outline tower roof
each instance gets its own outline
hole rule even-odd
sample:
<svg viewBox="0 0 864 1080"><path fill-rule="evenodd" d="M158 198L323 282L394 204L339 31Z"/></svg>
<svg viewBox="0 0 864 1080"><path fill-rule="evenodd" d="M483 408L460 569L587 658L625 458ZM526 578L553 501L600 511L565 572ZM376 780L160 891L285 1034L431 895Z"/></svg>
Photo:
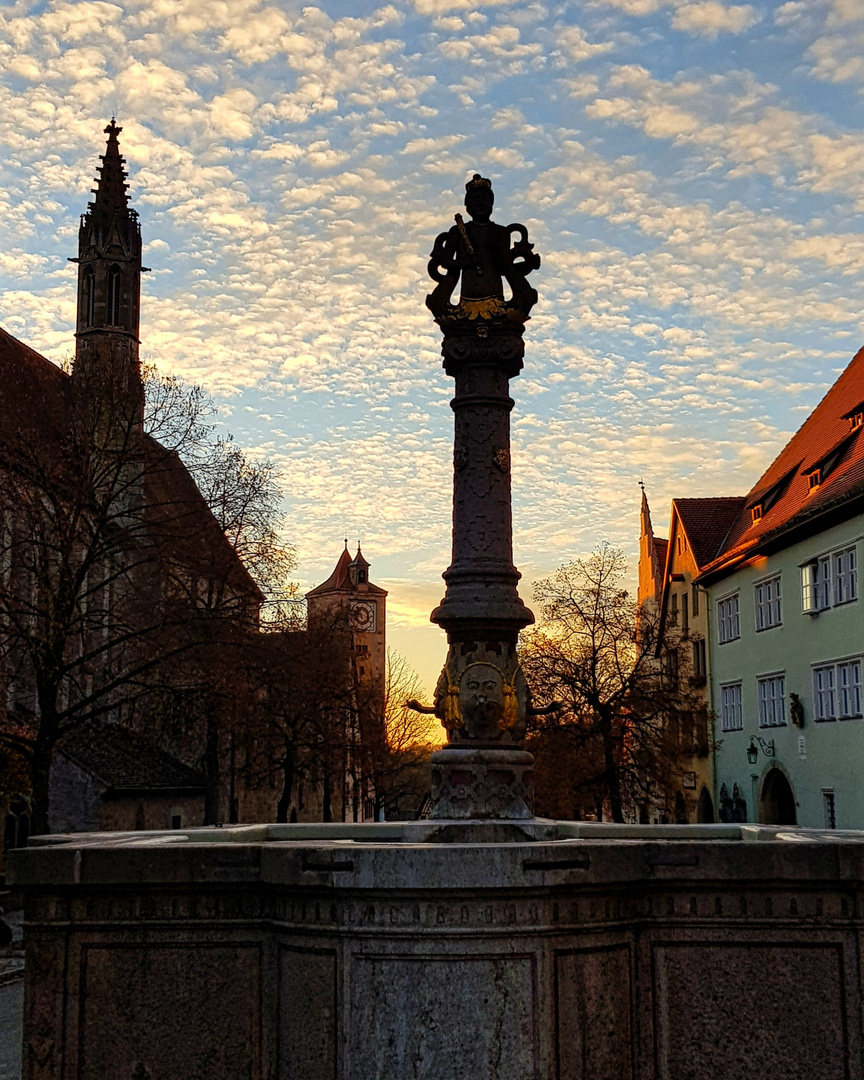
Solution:
<svg viewBox="0 0 864 1080"><path fill-rule="evenodd" d="M355 592L357 587L352 583L350 573L351 567L363 566L368 568L370 564L365 559L358 545L357 554L353 560L346 547L342 552L333 572L326 581L306 593L307 598L338 591ZM375 595L387 595L386 590L370 583L367 578L363 591Z"/></svg>
<svg viewBox="0 0 864 1080"><path fill-rule="evenodd" d="M118 135L123 129L117 126L114 117L104 130L108 137L106 152L100 159L104 163L97 170L100 174L96 188L93 192L95 199L88 207L89 211L103 214L107 216L126 215L130 213L128 202L125 162L119 151Z"/></svg>
<svg viewBox="0 0 864 1080"><path fill-rule="evenodd" d="M363 555L358 542L357 552L351 563L353 566L369 568L370 565Z"/></svg>

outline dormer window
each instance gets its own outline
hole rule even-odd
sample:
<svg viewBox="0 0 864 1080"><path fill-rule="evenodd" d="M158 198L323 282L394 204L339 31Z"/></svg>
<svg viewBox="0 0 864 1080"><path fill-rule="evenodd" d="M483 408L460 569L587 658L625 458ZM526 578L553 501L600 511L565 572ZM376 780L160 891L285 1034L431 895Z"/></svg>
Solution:
<svg viewBox="0 0 864 1080"><path fill-rule="evenodd" d="M864 401L851 409L842 416L849 421L850 431L854 431L864 426Z"/></svg>
<svg viewBox="0 0 864 1080"><path fill-rule="evenodd" d="M813 490L821 484L822 478L822 472L821 468L817 468L807 474L809 490Z"/></svg>
<svg viewBox="0 0 864 1080"><path fill-rule="evenodd" d="M752 507L751 508L751 523L754 524L761 520L763 513L763 504L759 503Z"/></svg>

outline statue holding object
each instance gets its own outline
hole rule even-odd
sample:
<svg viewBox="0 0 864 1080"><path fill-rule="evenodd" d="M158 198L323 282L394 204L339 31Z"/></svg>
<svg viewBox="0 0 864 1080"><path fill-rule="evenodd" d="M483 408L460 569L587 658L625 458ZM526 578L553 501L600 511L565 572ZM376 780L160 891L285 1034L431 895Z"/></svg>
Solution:
<svg viewBox="0 0 864 1080"><path fill-rule="evenodd" d="M537 300L537 292L527 283L527 275L540 266L540 256L534 253L525 225L515 223L505 227L490 221L495 198L490 181L477 174L466 184L465 207L471 219L467 224L459 213L455 215L456 224L436 238L428 268L429 276L438 283L425 302L444 332L461 322L482 320L481 325L492 320L513 324L524 324ZM451 298L461 278L460 302L454 305ZM505 302L503 281L508 283L513 296Z"/></svg>

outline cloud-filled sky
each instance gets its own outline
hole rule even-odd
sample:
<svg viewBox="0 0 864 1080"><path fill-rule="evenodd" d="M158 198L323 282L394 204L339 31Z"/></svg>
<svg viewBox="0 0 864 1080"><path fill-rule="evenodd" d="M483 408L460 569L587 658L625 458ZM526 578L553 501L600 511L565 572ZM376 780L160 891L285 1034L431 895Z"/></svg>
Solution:
<svg viewBox="0 0 864 1080"><path fill-rule="evenodd" d="M542 298L527 329L526 369L513 385L514 551L528 601L531 581L608 538L635 555L638 538L638 478L643 477L660 529L673 496L745 493L862 343L864 167L864 6L860 0L755 0L747 5L710 0L394 0L322 0L314 7L278 0L19 0L0 7L0 324L55 360L72 351L77 216L86 206L107 118L116 111L149 266L142 309L143 354L164 368L205 386L219 402L223 422L239 442L278 460L283 471L289 537L298 548L300 580L310 587L329 574L346 537L361 538L375 580L390 590L390 637L431 683L444 655L443 637L426 623L449 558L451 386L440 368L439 336L423 303L431 242L461 208L465 179L479 170L496 184L496 221L525 221L544 264L532 279Z"/></svg>

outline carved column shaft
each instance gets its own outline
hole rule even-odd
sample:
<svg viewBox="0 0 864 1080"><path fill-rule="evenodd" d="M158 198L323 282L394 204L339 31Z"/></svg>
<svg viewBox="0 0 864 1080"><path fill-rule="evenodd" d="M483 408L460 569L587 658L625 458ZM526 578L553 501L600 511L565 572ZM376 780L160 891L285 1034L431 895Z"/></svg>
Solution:
<svg viewBox="0 0 864 1080"><path fill-rule="evenodd" d="M520 575L513 564L510 462L510 413L515 403L509 395L509 380L521 368L521 341L515 334L491 340L445 337L445 370L455 378L456 390L451 406L455 413L452 563L443 576L447 584L446 596L431 618L446 629L451 639L463 640L467 634L498 635L514 644L519 630L533 619L518 597L516 586Z"/></svg>

